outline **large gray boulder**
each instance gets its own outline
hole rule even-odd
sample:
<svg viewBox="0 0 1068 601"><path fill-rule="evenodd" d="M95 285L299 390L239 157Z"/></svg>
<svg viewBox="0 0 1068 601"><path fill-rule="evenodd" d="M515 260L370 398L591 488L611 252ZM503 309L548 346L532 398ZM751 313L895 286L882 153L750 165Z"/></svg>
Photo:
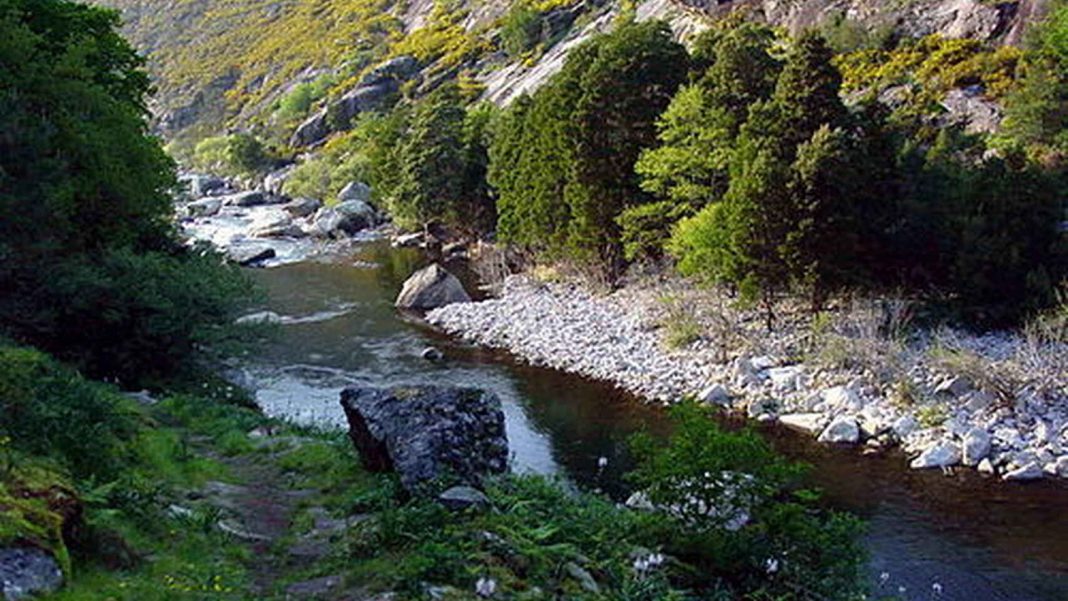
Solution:
<svg viewBox="0 0 1068 601"><path fill-rule="evenodd" d="M947 112L943 120L946 125L960 125L964 127L966 133L973 134L990 134L999 130L1003 118L1002 109L997 103L986 98L982 89L977 86L973 86L968 88L951 90L942 101L942 105Z"/></svg>
<svg viewBox="0 0 1068 601"><path fill-rule="evenodd" d="M200 199L186 204L186 209L190 217L208 217L216 215L220 212L222 205L222 201L218 198L209 198Z"/></svg>
<svg viewBox="0 0 1068 601"><path fill-rule="evenodd" d="M227 183L221 178L217 176L204 174L186 173L179 176L179 181L186 189L190 197L195 198L199 198L216 195L223 193L228 189Z"/></svg>
<svg viewBox="0 0 1068 601"><path fill-rule="evenodd" d="M228 206L247 207L263 205L268 203L267 195L260 191L246 191L222 197L222 201L223 205Z"/></svg>
<svg viewBox="0 0 1068 601"><path fill-rule="evenodd" d="M418 69L418 62L411 56L399 56L385 62L366 74L355 87L342 96L329 107L324 107L300 124L290 140L290 145L296 147L313 145L323 140L332 130L332 124L346 124L361 113L383 108L395 98L400 89L401 84L415 74Z"/></svg>
<svg viewBox="0 0 1068 601"><path fill-rule="evenodd" d="M349 435L360 454L366 468L374 472L396 471L404 488L410 492L419 492L425 485L447 478L478 487L485 475L502 473L507 470L508 446L501 403L495 395L481 390L465 388L421 386L389 389L350 387L341 392L341 403L349 424Z"/></svg>
<svg viewBox="0 0 1068 601"><path fill-rule="evenodd" d="M241 266L260 266L264 261L276 257L276 251L270 247L255 245L242 245L228 248L226 255L229 260Z"/></svg>
<svg viewBox="0 0 1068 601"><path fill-rule="evenodd" d="M262 185L264 191L273 196L283 196L283 190L285 183L295 169L297 165L290 164L274 171L265 176Z"/></svg>
<svg viewBox="0 0 1068 601"><path fill-rule="evenodd" d="M353 235L362 230L373 227L377 221L377 214L372 206L365 202L357 200L343 202L332 208L322 208L316 214L313 221L313 230L316 235L328 238L342 238Z"/></svg>
<svg viewBox="0 0 1068 601"><path fill-rule="evenodd" d="M0 587L2 587L3 601L17 601L51 593L56 591L63 585L63 573L55 559L48 553L40 549L28 548L12 548L0 549Z"/></svg>
<svg viewBox="0 0 1068 601"><path fill-rule="evenodd" d="M399 308L421 310L429 310L451 304L471 301L461 282L439 264L434 263L410 276L405 282L395 304Z"/></svg>
<svg viewBox="0 0 1068 601"><path fill-rule="evenodd" d="M360 86L378 85L392 81L402 81L406 80L415 74L418 69L418 61L414 57L407 55L401 55L388 60L377 66L366 74L360 81Z"/></svg>
<svg viewBox="0 0 1068 601"><path fill-rule="evenodd" d="M347 184L338 194L338 200L343 203L349 201L359 201L365 203L370 203L372 190L368 185L362 182L354 181Z"/></svg>
<svg viewBox="0 0 1068 601"><path fill-rule="evenodd" d="M297 198L282 206L282 209L295 218L304 218L312 215L322 207L323 203L319 200L307 198Z"/></svg>

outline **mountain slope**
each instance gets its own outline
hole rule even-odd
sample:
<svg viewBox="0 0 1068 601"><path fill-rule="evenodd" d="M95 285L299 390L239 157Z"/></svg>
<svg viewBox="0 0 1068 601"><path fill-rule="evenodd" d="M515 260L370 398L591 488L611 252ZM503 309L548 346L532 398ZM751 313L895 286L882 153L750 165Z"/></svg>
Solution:
<svg viewBox="0 0 1068 601"><path fill-rule="evenodd" d="M533 90L560 68L569 51L590 35L608 28L624 4L616 0L458 0L449 4L425 0L169 0L164 4L146 0L100 0L123 11L127 33L148 56L159 88L156 111L162 132L195 139L224 128L245 128L251 125L291 131L297 123L281 122L272 113L280 97L301 82L323 81L326 96L335 98L352 88L362 73L385 58L403 53L415 55L426 77L463 73L485 86L485 98L504 104L519 94ZM935 33L950 37L965 37L1000 43L1019 43L1028 24L1042 17L1050 0L991 2L984 0L912 0L905 2L865 0L647 0L634 7L638 19L667 19L681 39L734 10L752 11L773 24L795 31L813 27L835 28L846 35L922 36ZM521 6L531 7L541 20L542 43L519 55L503 51L502 29ZM279 140L288 136L283 130L275 132Z"/></svg>

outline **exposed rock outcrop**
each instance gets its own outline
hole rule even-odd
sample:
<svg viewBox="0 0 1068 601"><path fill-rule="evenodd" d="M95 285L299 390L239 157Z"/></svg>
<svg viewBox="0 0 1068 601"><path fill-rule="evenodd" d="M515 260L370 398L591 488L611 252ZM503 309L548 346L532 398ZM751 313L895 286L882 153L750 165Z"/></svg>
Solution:
<svg viewBox="0 0 1068 601"><path fill-rule="evenodd" d="M348 388L341 392L341 403L349 424L349 435L360 454L366 469L378 472L396 470L405 489L415 492L425 485L446 478L478 486L485 475L501 473L507 470L508 444L504 427L504 417L499 399L491 393L473 389L423 386L388 390L373 388Z"/></svg>
<svg viewBox="0 0 1068 601"><path fill-rule="evenodd" d="M361 113L385 107L396 95L402 83L415 74L418 68L418 62L412 56L399 56L383 63L364 76L357 85L329 106L321 109L298 126L290 141L290 146L301 147L313 145L324 139L336 126L346 124Z"/></svg>

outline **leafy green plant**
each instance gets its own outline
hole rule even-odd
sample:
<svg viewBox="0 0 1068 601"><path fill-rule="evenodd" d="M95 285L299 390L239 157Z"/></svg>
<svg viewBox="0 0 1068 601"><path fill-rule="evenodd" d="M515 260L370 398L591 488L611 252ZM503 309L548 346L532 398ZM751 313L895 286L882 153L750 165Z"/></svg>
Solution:
<svg viewBox="0 0 1068 601"><path fill-rule="evenodd" d="M261 141L248 132L205 138L196 145L193 152L193 160L198 167L207 171L227 175L249 175L265 169L269 166L268 154Z"/></svg>
<svg viewBox="0 0 1068 601"><path fill-rule="evenodd" d="M860 525L853 517L820 511L814 503L819 495L800 487L804 467L781 460L756 433L749 431L727 431L718 426L710 409L686 402L671 410L676 426L666 443L658 443L649 436L637 436L632 443L640 465L629 477L665 522L666 552L694 564L690 586L700 589L722 590L737 598L758 592L770 598L794 598L799 589L807 596L831 599L862 599L866 590L863 553L858 540Z"/></svg>

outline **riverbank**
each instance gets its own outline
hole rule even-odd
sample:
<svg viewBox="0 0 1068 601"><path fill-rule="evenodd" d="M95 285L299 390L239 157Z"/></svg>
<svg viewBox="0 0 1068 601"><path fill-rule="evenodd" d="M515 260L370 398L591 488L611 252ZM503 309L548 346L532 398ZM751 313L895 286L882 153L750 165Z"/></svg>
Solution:
<svg viewBox="0 0 1068 601"><path fill-rule="evenodd" d="M634 473L657 507L686 508L670 456L694 454L684 465L690 472L711 469L728 456L740 461L747 477L725 490L704 490L701 502L731 508L732 527L724 528L720 512L625 507L602 495L575 491L548 477L499 473L450 489L449 475L414 485L433 462L447 460L449 448L424 444L450 427L449 440L464 439L471 418L480 414L468 389L452 391L457 421L451 426L429 418L396 421L379 389L354 389L340 401L355 416L350 434L298 426L251 410L230 385L215 381L196 393L124 394L107 385L89 381L32 349L1 346L0 388L18 392L3 412L6 436L0 446L0 571L5 601L40 595L59 600L314 599L373 601L511 599L659 599L680 597L684 591L723 591L738 597L769 590L788 600L796 589L816 590L821 598L857 601L867 590L859 521L845 514L820 510L811 499L787 500L799 473L754 434L723 432L696 407L677 427L704 442L695 449L680 438L647 448L648 463ZM365 420L393 420L395 435L416 443L378 448L359 427ZM448 389L431 388L422 412L435 419ZM413 411L410 386L390 391L403 396L401 413ZM477 401L489 412L499 402L488 392ZM73 412L65 423L45 398ZM20 379L29 369L41 377L32 383ZM374 464L379 451L389 454L388 465Z"/></svg>
<svg viewBox="0 0 1068 601"><path fill-rule="evenodd" d="M674 279L646 278L604 295L571 281L543 281L524 275L507 278L498 298L476 303L453 304L428 313L428 322L479 345L508 350L525 361L613 383L644 398L667 404L688 396L761 421L778 421L832 444L853 444L875 449L901 444L914 468L974 468L1009 481L1068 476L1068 350L1063 345L1009 333L975 335L953 330L924 331L908 328L908 306L885 302L838 307L813 320L802 311L782 311L775 331L768 333L760 313L738 309L730 299Z"/></svg>

